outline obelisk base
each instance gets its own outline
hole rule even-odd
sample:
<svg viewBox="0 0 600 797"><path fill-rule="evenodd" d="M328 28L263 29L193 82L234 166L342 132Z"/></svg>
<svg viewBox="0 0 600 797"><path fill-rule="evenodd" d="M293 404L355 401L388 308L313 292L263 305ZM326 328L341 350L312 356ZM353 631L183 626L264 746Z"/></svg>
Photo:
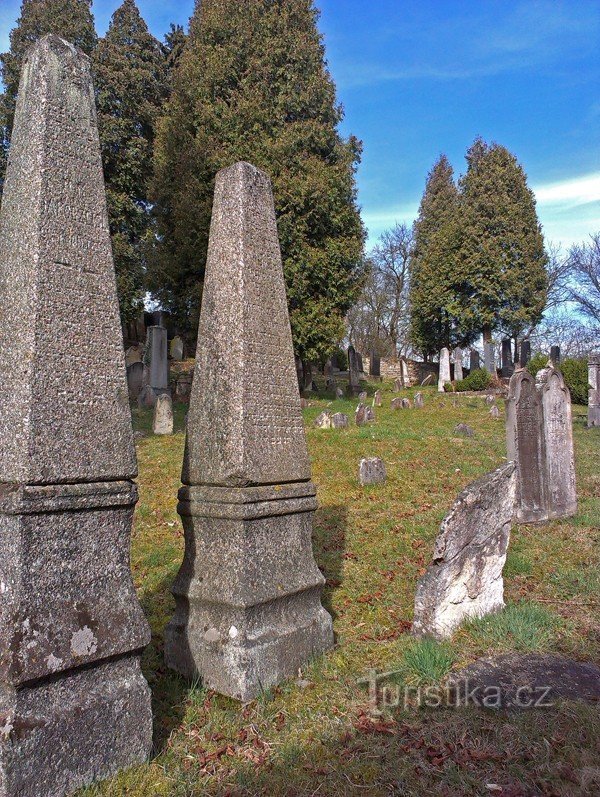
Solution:
<svg viewBox="0 0 600 797"><path fill-rule="evenodd" d="M324 580L314 561L311 542L312 518L316 505L314 485L306 483L244 488L197 487L181 489L178 510L183 520L186 542L184 562L173 587L177 610L166 630L165 644L167 665L190 679L200 676L207 687L241 701L253 700L263 691L292 676L313 657L333 647L332 618L321 605L320 596Z"/></svg>
<svg viewBox="0 0 600 797"><path fill-rule="evenodd" d="M139 655L132 655L68 674L62 674L47 682L16 688L3 686L0 696L0 797L62 797L96 781L115 775L120 770L146 761L151 753L152 725L149 688L141 672Z"/></svg>

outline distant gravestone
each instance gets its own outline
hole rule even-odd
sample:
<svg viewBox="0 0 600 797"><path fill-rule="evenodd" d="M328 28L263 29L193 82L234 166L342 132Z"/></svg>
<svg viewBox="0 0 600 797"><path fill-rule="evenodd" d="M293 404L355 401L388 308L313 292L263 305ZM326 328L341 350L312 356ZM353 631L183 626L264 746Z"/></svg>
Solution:
<svg viewBox="0 0 600 797"><path fill-rule="evenodd" d="M149 384L157 395L168 388L169 378L167 329L161 326L152 326L147 328L147 341L145 358L145 362L149 372Z"/></svg>
<svg viewBox="0 0 600 797"><path fill-rule="evenodd" d="M455 380L463 380L463 349L457 346L454 350L454 376Z"/></svg>
<svg viewBox="0 0 600 797"><path fill-rule="evenodd" d="M421 392L417 392L414 397L414 404L415 408L423 408L424 406L424 400L423 395Z"/></svg>
<svg viewBox="0 0 600 797"><path fill-rule="evenodd" d="M361 403L365 403L367 400L367 393L364 391L359 394L358 398Z"/></svg>
<svg viewBox="0 0 600 797"><path fill-rule="evenodd" d="M505 564L511 529L515 501L516 479L514 463L509 463L468 486L459 496L450 512L442 523L440 532L436 540L432 563L418 583L415 602L413 633L418 636L430 636L441 639L451 636L464 620L500 611L504 605L502 572Z"/></svg>
<svg viewBox="0 0 600 797"><path fill-rule="evenodd" d="M359 464L359 482L362 486L383 483L387 480L386 470L384 462L379 457L363 458Z"/></svg>
<svg viewBox="0 0 600 797"><path fill-rule="evenodd" d="M492 406L489 412L490 416L494 419L499 419L500 415L500 411L498 407L495 405L493 406Z"/></svg>
<svg viewBox="0 0 600 797"><path fill-rule="evenodd" d="M408 369L408 365L405 359L403 357L400 362L401 362L402 384L404 388L410 387L410 377Z"/></svg>
<svg viewBox="0 0 600 797"><path fill-rule="evenodd" d="M344 391L340 387L336 388L336 397L338 400L344 398Z"/></svg>
<svg viewBox="0 0 600 797"><path fill-rule="evenodd" d="M169 347L170 355L172 360L179 362L183 360L184 350L184 346L183 339L179 336L175 336L172 340Z"/></svg>
<svg viewBox="0 0 600 797"><path fill-rule="evenodd" d="M319 414L315 420L314 424L317 428L326 429L330 429L332 426L332 417L330 412L324 411Z"/></svg>
<svg viewBox="0 0 600 797"><path fill-rule="evenodd" d="M175 388L175 399L184 403L189 403L192 388L193 378L191 373L183 373L178 375Z"/></svg>
<svg viewBox="0 0 600 797"><path fill-rule="evenodd" d="M355 411L355 422L357 426L363 426L367 421L366 413L366 409L365 405L361 403L358 406Z"/></svg>
<svg viewBox="0 0 600 797"><path fill-rule="evenodd" d="M376 419L375 413L372 407L366 406L365 409L365 421L368 422L374 422Z"/></svg>
<svg viewBox="0 0 600 797"><path fill-rule="evenodd" d="M331 426L336 429L343 428L348 428L349 424L349 420L347 415L342 413L336 413L331 416Z"/></svg>
<svg viewBox="0 0 600 797"><path fill-rule="evenodd" d="M440 350L439 362L438 392L445 392L445 385L451 382L450 363L450 354L448 349L444 347Z"/></svg>
<svg viewBox="0 0 600 797"><path fill-rule="evenodd" d="M491 394L490 394L485 397L486 404L491 405L495 404L496 400L496 396Z"/></svg>
<svg viewBox="0 0 600 797"><path fill-rule="evenodd" d="M588 428L600 426L600 354L592 354L588 360L588 415L587 422Z"/></svg>
<svg viewBox="0 0 600 797"><path fill-rule="evenodd" d="M470 438L474 436L474 432L473 428L466 424L462 423L456 425L454 429L455 434Z"/></svg>
<svg viewBox="0 0 600 797"><path fill-rule="evenodd" d="M348 347L349 386L349 391L351 395L357 395L360 391L360 373L357 355L353 346Z"/></svg>
<svg viewBox="0 0 600 797"><path fill-rule="evenodd" d="M409 409L411 408L411 404L410 399L406 398L403 398L402 401L402 408L405 409Z"/></svg>
<svg viewBox="0 0 600 797"><path fill-rule="evenodd" d="M148 383L143 387L138 395L137 401L139 409L151 409L155 407L157 398L157 394Z"/></svg>
<svg viewBox="0 0 600 797"><path fill-rule="evenodd" d="M402 381L403 380L399 378L395 380L394 385L394 392L400 392L402 391L404 386Z"/></svg>
<svg viewBox="0 0 600 797"><path fill-rule="evenodd" d="M381 363L379 355L375 352L371 352L370 359L370 376L377 378L381 376Z"/></svg>
<svg viewBox="0 0 600 797"><path fill-rule="evenodd" d="M364 371L364 367L362 358L362 354L358 352L356 352L356 358L358 369L359 374L363 375Z"/></svg>
<svg viewBox="0 0 600 797"><path fill-rule="evenodd" d="M130 400L136 401L143 387L143 381L144 367L142 361L137 361L128 366L127 367L127 376L128 392Z"/></svg>
<svg viewBox="0 0 600 797"><path fill-rule="evenodd" d="M501 374L503 378L510 378L514 372L514 365L512 357L512 344L510 339L504 339L502 342L501 365Z"/></svg>
<svg viewBox="0 0 600 797"><path fill-rule="evenodd" d="M217 173L200 319L197 352L178 509L185 527L186 555L172 590L176 601L175 613L165 632L166 664L191 680L200 676L204 687L245 702L254 699L334 645L331 618L319 601L324 579L315 562L310 542L316 501L299 400L290 323L270 178L248 163L238 163Z"/></svg>
<svg viewBox="0 0 600 797"><path fill-rule="evenodd" d="M531 344L529 340L521 342L520 348L519 363L520 367L526 367L531 358Z"/></svg>
<svg viewBox="0 0 600 797"><path fill-rule="evenodd" d="M0 526L2 537L0 646L1 650L2 733L0 737L0 792L8 797L51 797L68 794L148 758L152 745L152 719L149 689L140 669L141 652L150 640L149 628L135 593L129 563L130 535L137 490L133 480L137 473L122 338L89 58L55 35L46 35L27 51L23 63L0 215Z"/></svg>
<svg viewBox="0 0 600 797"><path fill-rule="evenodd" d="M173 432L173 408L171 396L167 393L163 393L158 396L154 410L153 425L153 433L156 435L171 435Z"/></svg>
<svg viewBox="0 0 600 797"><path fill-rule="evenodd" d="M556 345L551 347L550 355L550 359L555 366L560 364L561 358L561 350L560 346Z"/></svg>
<svg viewBox="0 0 600 797"><path fill-rule="evenodd" d="M382 405L382 393L379 389L374 393L373 402L373 407L381 407Z"/></svg>
<svg viewBox="0 0 600 797"><path fill-rule="evenodd" d="M470 354L470 371L478 370L481 368L480 357L478 350L471 349Z"/></svg>
<svg viewBox="0 0 600 797"><path fill-rule="evenodd" d="M326 390L335 390L336 386L336 382L334 376L334 372L332 359L330 358L325 362L324 373L326 381Z"/></svg>
<svg viewBox="0 0 600 797"><path fill-rule="evenodd" d="M403 399L399 398L396 398L392 399L391 404L391 409L395 410L404 408L403 407Z"/></svg>
<svg viewBox="0 0 600 797"><path fill-rule="evenodd" d="M487 372L495 376L496 375L495 352L495 348L493 343L489 342L484 344L484 367Z"/></svg>

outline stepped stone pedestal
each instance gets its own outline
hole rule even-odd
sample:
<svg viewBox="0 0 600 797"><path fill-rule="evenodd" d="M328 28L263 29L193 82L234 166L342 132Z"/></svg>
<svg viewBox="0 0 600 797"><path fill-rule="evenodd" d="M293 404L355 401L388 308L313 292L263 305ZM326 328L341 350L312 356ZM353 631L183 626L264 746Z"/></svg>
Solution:
<svg viewBox="0 0 600 797"><path fill-rule="evenodd" d="M152 724L149 689L139 667L141 654L151 635L135 593L129 563L130 534L137 489L132 480L137 474L123 349L89 60L57 36L46 36L30 49L24 60L0 217L0 536L0 796L12 797L59 797L146 759L151 750Z"/></svg>
<svg viewBox="0 0 600 797"><path fill-rule="evenodd" d="M200 675L206 687L247 702L286 677L296 675L298 668L333 645L332 620L319 601L324 580L314 560L311 544L312 518L317 505L304 434L271 186L267 176L249 164L240 163L220 172L217 176L182 479L178 509L183 521L186 546L183 564L173 587L177 610L166 630L166 661L169 666L190 678Z"/></svg>

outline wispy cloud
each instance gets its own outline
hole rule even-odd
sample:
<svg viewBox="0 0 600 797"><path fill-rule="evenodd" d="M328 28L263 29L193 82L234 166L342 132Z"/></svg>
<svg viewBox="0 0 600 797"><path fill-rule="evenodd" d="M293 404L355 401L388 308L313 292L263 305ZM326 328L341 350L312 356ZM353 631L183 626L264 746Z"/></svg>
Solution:
<svg viewBox="0 0 600 797"><path fill-rule="evenodd" d="M560 204L566 207L574 207L594 202L600 202L600 172L541 185L533 189L539 205L553 205Z"/></svg>

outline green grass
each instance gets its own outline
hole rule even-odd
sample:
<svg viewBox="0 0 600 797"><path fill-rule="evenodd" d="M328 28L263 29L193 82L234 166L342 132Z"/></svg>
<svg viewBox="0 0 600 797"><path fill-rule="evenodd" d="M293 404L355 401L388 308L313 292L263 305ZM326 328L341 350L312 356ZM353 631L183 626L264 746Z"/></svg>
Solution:
<svg viewBox="0 0 600 797"><path fill-rule="evenodd" d="M368 395L383 386L384 406L376 409L376 424L347 430L318 430L312 422L323 409L346 412L353 421L355 401L313 398L304 415L319 505L314 524L314 551L327 582L322 601L333 615L337 641L336 649L302 668L303 689L294 678L245 706L184 681L164 667L164 628L174 608L170 588L182 558L183 534L175 506L183 456L185 405L176 405L175 434L168 438L151 436L151 413L134 410L139 466L140 503L137 507L132 544L132 566L138 593L152 629L152 642L143 656L144 672L152 688L156 751L151 762L85 791L86 797L302 796L382 795L477 797L490 793L485 784L501 784L508 794L573 796L600 793L593 782L600 746L599 707L567 705L517 716L474 711L424 710L371 718L366 688L357 682L370 670L399 671L406 681L442 679L449 667L459 668L482 656L514 650L548 650L591 661L600 661L600 429L585 429L585 407L573 407L580 511L574 518L544 525L514 527L505 575L505 612L461 628L447 647L416 641L409 635L416 583L430 559L439 524L460 491L471 481L501 464L505 458L504 408L500 420L492 420L484 400L473 396L438 396L434 388L426 388L424 409L391 411L392 385L367 383ZM389 475L386 483L367 490L358 486L358 462L362 456L381 456ZM456 438L452 429L463 421L475 430L474 438ZM404 391L412 400L417 389Z"/></svg>

